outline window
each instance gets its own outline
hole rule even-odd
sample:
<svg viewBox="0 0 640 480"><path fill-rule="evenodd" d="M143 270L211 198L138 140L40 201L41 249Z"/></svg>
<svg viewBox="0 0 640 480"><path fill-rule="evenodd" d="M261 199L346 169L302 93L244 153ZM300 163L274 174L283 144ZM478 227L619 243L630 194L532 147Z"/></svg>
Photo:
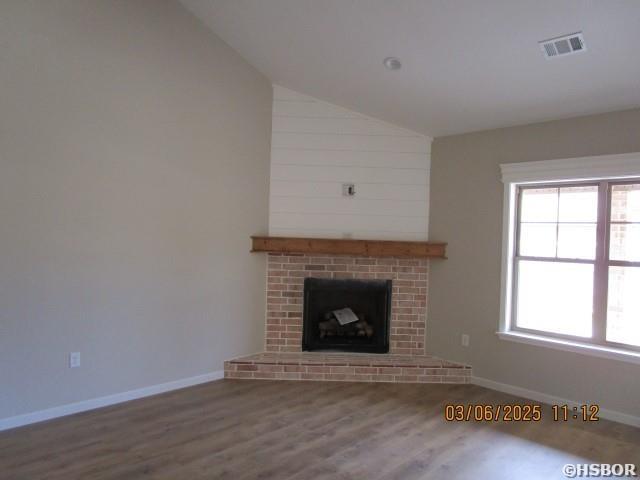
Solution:
<svg viewBox="0 0 640 480"><path fill-rule="evenodd" d="M514 329L570 337L601 343L640 347L640 181L626 182L601 181L596 183L520 186L517 193L518 200L514 286Z"/></svg>
<svg viewBox="0 0 640 480"><path fill-rule="evenodd" d="M590 177L589 172L582 172L583 164L574 159L502 166L505 185L505 236L503 252L503 293L501 326L498 333L501 337L531 343L549 342L556 346L565 345L599 352L628 354L640 363L640 154L614 156L612 163L596 163L597 157L590 157L585 169L601 171L602 167L616 169L616 164L624 163L625 174L630 168L637 175Z"/></svg>
<svg viewBox="0 0 640 480"><path fill-rule="evenodd" d="M515 310L515 328L591 339L593 333L592 314L596 252L596 236L598 213L598 185L573 186L566 185L553 187L518 187L518 216L516 240L514 304Z"/></svg>

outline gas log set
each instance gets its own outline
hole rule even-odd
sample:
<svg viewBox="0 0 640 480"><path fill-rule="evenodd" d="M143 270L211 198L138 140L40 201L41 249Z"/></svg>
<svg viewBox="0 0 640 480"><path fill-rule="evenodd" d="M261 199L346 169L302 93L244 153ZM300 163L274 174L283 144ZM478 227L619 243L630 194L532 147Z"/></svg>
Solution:
<svg viewBox="0 0 640 480"><path fill-rule="evenodd" d="M338 336L355 337L362 337L371 338L374 334L374 329L372 325L367 322L363 313L353 314L358 318L354 321L342 325L333 312L327 312L324 317L326 319L318 323L319 333L320 338L323 339L326 337Z"/></svg>
<svg viewBox="0 0 640 480"><path fill-rule="evenodd" d="M304 280L303 330L302 348L306 351L332 351L386 353L389 351L389 328L391 305L392 280L327 279L310 277Z"/></svg>

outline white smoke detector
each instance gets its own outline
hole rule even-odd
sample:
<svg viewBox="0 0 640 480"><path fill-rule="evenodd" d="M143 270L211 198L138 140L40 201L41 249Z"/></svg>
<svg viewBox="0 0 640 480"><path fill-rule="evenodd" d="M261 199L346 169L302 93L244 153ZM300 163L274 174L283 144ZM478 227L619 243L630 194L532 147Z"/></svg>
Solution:
<svg viewBox="0 0 640 480"><path fill-rule="evenodd" d="M552 58L586 51L586 48L582 32L571 34L558 37L538 42L546 58Z"/></svg>

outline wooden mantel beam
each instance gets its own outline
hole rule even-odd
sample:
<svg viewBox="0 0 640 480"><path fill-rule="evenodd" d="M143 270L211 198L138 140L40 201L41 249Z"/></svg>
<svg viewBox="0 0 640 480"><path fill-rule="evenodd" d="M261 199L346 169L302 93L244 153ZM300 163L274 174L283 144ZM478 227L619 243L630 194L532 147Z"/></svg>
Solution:
<svg viewBox="0 0 640 480"><path fill-rule="evenodd" d="M286 237L252 236L252 252L293 253L311 253L345 255L391 257L421 257L446 258L446 243L438 243L414 241L355 240L351 239L334 239Z"/></svg>

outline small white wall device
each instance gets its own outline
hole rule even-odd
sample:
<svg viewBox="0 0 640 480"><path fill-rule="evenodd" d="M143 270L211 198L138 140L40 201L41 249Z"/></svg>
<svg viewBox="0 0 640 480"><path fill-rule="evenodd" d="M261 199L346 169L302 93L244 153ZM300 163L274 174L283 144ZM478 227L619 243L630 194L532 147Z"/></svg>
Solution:
<svg viewBox="0 0 640 480"><path fill-rule="evenodd" d="M356 191L355 190L355 185L352 183L346 183L342 185L342 192L343 196L346 196L351 197L355 196Z"/></svg>

